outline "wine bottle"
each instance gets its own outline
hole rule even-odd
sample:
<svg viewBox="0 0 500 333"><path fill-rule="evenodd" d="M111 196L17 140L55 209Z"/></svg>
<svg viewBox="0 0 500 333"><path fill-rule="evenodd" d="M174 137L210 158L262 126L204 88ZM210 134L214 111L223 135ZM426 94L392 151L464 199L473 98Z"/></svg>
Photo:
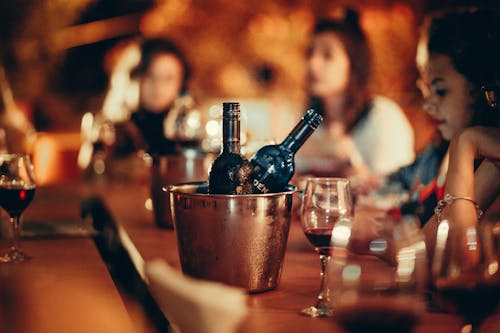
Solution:
<svg viewBox="0 0 500 333"><path fill-rule="evenodd" d="M250 165L252 169L250 176L250 180L252 184L252 192L256 194L281 192L293 176L295 170L294 155L319 125L322 121L323 117L313 109L309 109L306 113L280 145L270 145L260 148L250 160Z"/></svg>
<svg viewBox="0 0 500 333"><path fill-rule="evenodd" d="M214 161L209 172L208 187L209 194L248 194L252 193L252 186L248 178L251 171L249 162L240 152L240 107L239 103L230 102L232 103L223 103L222 126L222 147L220 155Z"/></svg>

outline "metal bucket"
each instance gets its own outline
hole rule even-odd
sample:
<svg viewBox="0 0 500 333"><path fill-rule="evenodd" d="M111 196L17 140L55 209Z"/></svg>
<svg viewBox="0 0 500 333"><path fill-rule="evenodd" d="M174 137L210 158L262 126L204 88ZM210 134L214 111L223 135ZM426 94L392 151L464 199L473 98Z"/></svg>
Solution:
<svg viewBox="0 0 500 333"><path fill-rule="evenodd" d="M206 182L198 182L169 186L171 210L177 236L179 255L183 272L194 277L212 280L243 288L252 293L275 289L279 282L288 236L291 218L292 196L295 191L295 186L289 186L286 192L252 195L207 195L208 186Z"/></svg>
<svg viewBox="0 0 500 333"><path fill-rule="evenodd" d="M173 223L170 212L169 195L164 189L169 185L182 182L203 181L208 178L208 170L214 158L213 154L201 154L187 154L176 156L153 156L151 170L151 183L150 189L153 209L154 219L156 225L161 228L173 229Z"/></svg>

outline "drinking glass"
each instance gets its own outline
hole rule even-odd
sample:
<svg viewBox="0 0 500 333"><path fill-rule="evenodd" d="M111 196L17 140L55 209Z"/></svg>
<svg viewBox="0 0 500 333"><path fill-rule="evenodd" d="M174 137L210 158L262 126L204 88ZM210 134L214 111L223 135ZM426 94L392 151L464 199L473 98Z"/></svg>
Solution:
<svg viewBox="0 0 500 333"><path fill-rule="evenodd" d="M477 332L485 319L494 312L499 303L500 297L500 274L498 265L500 249L499 233L494 230L498 228L498 224L486 222L480 224L474 223L467 226L456 225L449 220L445 219L440 222L438 227L435 252L432 269L434 285L436 289L438 303L445 310L458 313L462 317L464 326L461 332Z"/></svg>
<svg viewBox="0 0 500 333"><path fill-rule="evenodd" d="M6 131L2 128L0 128L0 153L5 154L3 153L8 153L7 140L6 135Z"/></svg>
<svg viewBox="0 0 500 333"><path fill-rule="evenodd" d="M359 251L359 237L365 237L356 234L360 228L352 228L353 220L343 219L332 230L332 258L330 268L330 289L334 295L333 302L336 312L335 319L348 333L388 332L399 333L409 333L417 322L420 315L424 310L424 290L426 278L426 255L424 237L415 218L399 219L387 216L383 220L377 235L367 242L367 250Z"/></svg>
<svg viewBox="0 0 500 333"><path fill-rule="evenodd" d="M24 261L30 258L28 255L21 251L20 246L20 216L33 199L36 186L34 176L33 167L29 156L24 154L0 154L0 206L10 215L10 222L12 229L12 243L8 251L0 257L0 262L5 263L15 263Z"/></svg>
<svg viewBox="0 0 500 333"><path fill-rule="evenodd" d="M337 178L322 177L318 178L309 178L306 182L301 212L301 222L303 230L307 238L314 246L320 257L321 267L321 281L320 288L315 305L306 308L301 311L301 314L313 317L328 317L333 315L333 308L331 304L329 290L327 285L326 268L330 258L330 241L334 225L342 218L351 218L353 214L353 204L348 180L343 178Z"/></svg>

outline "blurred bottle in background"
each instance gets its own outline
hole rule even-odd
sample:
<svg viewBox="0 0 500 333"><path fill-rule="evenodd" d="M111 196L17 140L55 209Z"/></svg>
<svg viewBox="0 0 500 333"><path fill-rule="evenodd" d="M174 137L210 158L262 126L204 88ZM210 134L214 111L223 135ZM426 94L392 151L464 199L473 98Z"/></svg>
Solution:
<svg viewBox="0 0 500 333"><path fill-rule="evenodd" d="M0 151L16 153L32 153L33 145L36 138L36 133L34 128L26 116L16 104L4 67L0 65L0 130Z"/></svg>

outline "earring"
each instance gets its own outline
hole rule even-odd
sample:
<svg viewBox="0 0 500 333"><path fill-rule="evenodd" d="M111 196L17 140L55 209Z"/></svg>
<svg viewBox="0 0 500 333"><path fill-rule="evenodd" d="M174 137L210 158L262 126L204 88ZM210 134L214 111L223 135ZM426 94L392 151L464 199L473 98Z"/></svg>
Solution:
<svg viewBox="0 0 500 333"><path fill-rule="evenodd" d="M496 109L498 105L498 95L500 88L499 86L495 85L485 85L481 87L481 89L484 94L486 100L488 104L491 108Z"/></svg>

